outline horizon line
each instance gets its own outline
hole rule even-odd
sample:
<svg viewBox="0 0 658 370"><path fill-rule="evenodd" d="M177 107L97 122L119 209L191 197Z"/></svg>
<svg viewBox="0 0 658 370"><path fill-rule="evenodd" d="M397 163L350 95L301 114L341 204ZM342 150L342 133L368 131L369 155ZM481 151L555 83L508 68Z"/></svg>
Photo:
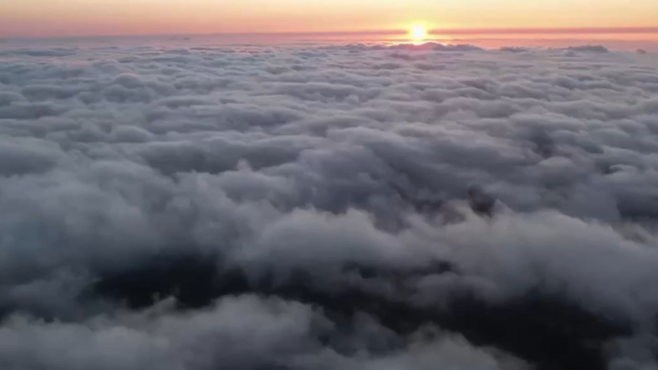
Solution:
<svg viewBox="0 0 658 370"><path fill-rule="evenodd" d="M654 27L563 27L549 28L543 27L533 28L529 27L521 28L433 28L428 30L428 34L433 35L501 35L506 34L510 35L535 34L613 34L658 34L658 26ZM409 30L395 29L384 29L380 30L326 31L273 32L224 32L202 33L148 34L108 34L86 35L38 36L12 36L6 37L0 36L0 40L41 39L73 39L96 38L127 37L182 37L205 36L293 36L316 35L333 35L337 36L358 35L398 35L407 34Z"/></svg>

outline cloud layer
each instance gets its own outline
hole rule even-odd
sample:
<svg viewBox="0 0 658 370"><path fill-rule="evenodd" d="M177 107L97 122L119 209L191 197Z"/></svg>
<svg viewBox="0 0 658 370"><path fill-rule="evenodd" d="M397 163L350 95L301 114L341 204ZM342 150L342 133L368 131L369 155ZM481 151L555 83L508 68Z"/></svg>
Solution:
<svg viewBox="0 0 658 370"><path fill-rule="evenodd" d="M504 369L657 369L658 257L658 74L655 54L619 53L595 46L543 50L516 48L485 50L469 45L410 45L378 46L357 44L319 47L190 47L182 49L133 46L0 49L0 319L0 367L11 369L218 369ZM492 217L483 217L468 207L468 190L475 186L497 200Z"/></svg>

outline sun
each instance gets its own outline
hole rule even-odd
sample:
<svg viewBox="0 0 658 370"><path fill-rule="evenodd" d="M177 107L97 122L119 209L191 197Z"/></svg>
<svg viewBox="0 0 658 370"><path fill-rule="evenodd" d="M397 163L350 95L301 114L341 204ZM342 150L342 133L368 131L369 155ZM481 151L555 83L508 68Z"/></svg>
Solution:
<svg viewBox="0 0 658 370"><path fill-rule="evenodd" d="M410 38L416 41L421 41L426 39L427 37L427 30L424 25L418 24L416 24L411 27L409 34Z"/></svg>

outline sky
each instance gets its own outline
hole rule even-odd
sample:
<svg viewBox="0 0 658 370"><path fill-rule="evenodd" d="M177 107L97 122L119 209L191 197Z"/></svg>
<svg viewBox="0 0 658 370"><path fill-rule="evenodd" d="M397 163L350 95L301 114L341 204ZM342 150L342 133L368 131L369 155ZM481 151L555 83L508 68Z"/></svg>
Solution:
<svg viewBox="0 0 658 370"><path fill-rule="evenodd" d="M413 23L424 23L428 28L449 29L532 28L617 27L657 27L658 2L654 0L602 0L595 2L588 0L539 0L535 1L503 0L448 0L444 1L422 0L395 1L391 0L320 0L316 1L296 0L245 0L238 2L227 0L24 0L0 2L0 37L88 36L103 35L236 33L335 32L406 29Z"/></svg>

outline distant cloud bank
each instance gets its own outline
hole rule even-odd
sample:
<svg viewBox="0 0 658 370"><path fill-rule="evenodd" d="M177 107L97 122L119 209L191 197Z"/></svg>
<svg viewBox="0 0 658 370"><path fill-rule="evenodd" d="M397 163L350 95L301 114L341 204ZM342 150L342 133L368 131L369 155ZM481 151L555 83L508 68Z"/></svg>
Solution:
<svg viewBox="0 0 658 370"><path fill-rule="evenodd" d="M432 33L440 33L457 35L462 34L534 34L538 35L543 34L628 34L658 34L658 27L569 27L558 27L554 28L481 28L459 29L437 29L432 31Z"/></svg>
<svg viewBox="0 0 658 370"><path fill-rule="evenodd" d="M621 53L598 45L545 49L510 47L490 51L470 45L348 45L315 47L195 46L192 40L186 48L123 46L40 48L3 48L0 55L0 367L8 369L101 370L319 369L594 370L655 369L658 365L658 268L658 60L655 53ZM497 201L491 217L474 212L471 188Z"/></svg>

